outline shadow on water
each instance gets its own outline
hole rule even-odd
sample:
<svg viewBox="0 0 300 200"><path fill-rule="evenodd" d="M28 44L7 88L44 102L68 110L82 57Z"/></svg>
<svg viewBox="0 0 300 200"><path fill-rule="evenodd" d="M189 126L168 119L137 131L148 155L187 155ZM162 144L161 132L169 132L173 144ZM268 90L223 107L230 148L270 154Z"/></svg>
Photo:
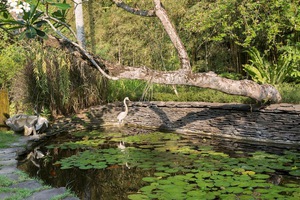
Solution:
<svg viewBox="0 0 300 200"><path fill-rule="evenodd" d="M93 131L88 133L70 133L62 134L45 142L33 151L44 154L40 159L35 155L19 163L19 168L27 172L30 176L41 178L45 183L55 187L66 186L76 193L80 199L147 199L188 199L199 198L205 195L209 199L237 198L246 196L256 198L273 198L289 196L300 197L300 177L299 173L300 163L299 149L289 149L284 147L253 144L246 142L229 140L193 135L181 135L170 133L155 132L150 134L126 135L121 132L111 133ZM277 189L269 194L266 190ZM120 141L125 141L124 147Z"/></svg>

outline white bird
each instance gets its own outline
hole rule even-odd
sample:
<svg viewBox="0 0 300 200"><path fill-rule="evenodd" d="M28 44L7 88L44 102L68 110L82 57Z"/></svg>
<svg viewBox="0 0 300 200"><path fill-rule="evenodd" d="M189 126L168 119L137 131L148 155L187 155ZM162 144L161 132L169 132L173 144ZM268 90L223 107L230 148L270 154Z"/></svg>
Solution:
<svg viewBox="0 0 300 200"><path fill-rule="evenodd" d="M126 148L125 143L126 142L122 141L116 146L122 151L124 151Z"/></svg>
<svg viewBox="0 0 300 200"><path fill-rule="evenodd" d="M123 121L127 115L128 113L128 107L126 103L126 100L130 101L128 97L125 97L123 103L124 101L125 111L120 113L117 117L117 118L119 122L119 124L123 123Z"/></svg>

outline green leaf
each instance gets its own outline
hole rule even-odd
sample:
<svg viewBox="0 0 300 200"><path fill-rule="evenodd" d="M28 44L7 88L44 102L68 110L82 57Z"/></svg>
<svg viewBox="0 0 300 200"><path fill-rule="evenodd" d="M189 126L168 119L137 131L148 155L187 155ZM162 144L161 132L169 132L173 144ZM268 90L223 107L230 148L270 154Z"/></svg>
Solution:
<svg viewBox="0 0 300 200"><path fill-rule="evenodd" d="M42 12L38 12L40 11L36 12L36 14L34 14L31 20L31 23L33 23L44 13Z"/></svg>
<svg viewBox="0 0 300 200"><path fill-rule="evenodd" d="M8 13L7 12L3 12L3 16L6 20L8 17Z"/></svg>
<svg viewBox="0 0 300 200"><path fill-rule="evenodd" d="M24 25L24 22L22 21L8 20L1 20L3 26L4 25Z"/></svg>
<svg viewBox="0 0 300 200"><path fill-rule="evenodd" d="M130 194L132 195L128 195L128 199L133 200L137 200L150 199L148 197L142 194Z"/></svg>
<svg viewBox="0 0 300 200"><path fill-rule="evenodd" d="M28 39L29 38L35 38L37 36L37 32L35 28L31 26L25 31L25 34Z"/></svg>
<svg viewBox="0 0 300 200"><path fill-rule="evenodd" d="M55 4L50 4L60 9L65 10L71 8L71 6L69 4L65 3L53 3Z"/></svg>
<svg viewBox="0 0 300 200"><path fill-rule="evenodd" d="M142 180L146 182L154 182L158 180L158 178L154 177L144 177Z"/></svg>
<svg viewBox="0 0 300 200"><path fill-rule="evenodd" d="M47 37L47 36L45 32L38 29L36 29L37 35L41 37L42 38L46 39Z"/></svg>

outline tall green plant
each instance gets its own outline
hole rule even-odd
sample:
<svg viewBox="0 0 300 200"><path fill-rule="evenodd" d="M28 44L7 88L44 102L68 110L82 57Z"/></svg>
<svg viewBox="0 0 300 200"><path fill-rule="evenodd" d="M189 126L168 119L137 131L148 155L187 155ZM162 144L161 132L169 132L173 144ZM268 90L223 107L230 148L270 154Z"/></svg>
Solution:
<svg viewBox="0 0 300 200"><path fill-rule="evenodd" d="M294 48L290 47L286 47L283 53L279 57L277 61L270 62L264 57L266 56L261 56L260 52L255 48L249 49L248 53L250 57L250 64L245 64L244 69L252 78L255 81L262 84L269 83L267 84L277 85L285 81L288 77L293 76L298 76L298 71L296 63L300 61L298 54L294 52Z"/></svg>
<svg viewBox="0 0 300 200"><path fill-rule="evenodd" d="M28 55L28 63L25 67L24 71L26 83L26 88L28 91L27 101L32 105L37 105L44 108L49 109L52 115L61 114L69 114L92 105L98 104L102 102L106 94L104 80L99 73L93 73L91 68L83 66L85 63L78 62L78 59L76 59L59 49L45 48L36 43L35 48L31 49L30 55Z"/></svg>
<svg viewBox="0 0 300 200"><path fill-rule="evenodd" d="M2 32L0 32L0 89L5 88L9 89L12 79L15 75L22 67L24 63L25 59L25 51L20 44L21 43L15 43L11 40L10 39L6 33Z"/></svg>

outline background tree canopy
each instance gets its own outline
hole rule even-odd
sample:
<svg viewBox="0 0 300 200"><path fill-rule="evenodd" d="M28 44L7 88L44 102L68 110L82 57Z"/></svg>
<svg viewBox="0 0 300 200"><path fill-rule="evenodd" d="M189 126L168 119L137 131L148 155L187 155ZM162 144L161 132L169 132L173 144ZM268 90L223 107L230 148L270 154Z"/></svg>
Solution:
<svg viewBox="0 0 300 200"><path fill-rule="evenodd" d="M252 1L244 0L218 0L214 1L206 0L202 1L188 0L173 1L165 0L161 2L166 5L166 9L186 47L189 53L194 71L199 71L234 72L244 74L243 65L248 62L249 58L247 51L251 47L256 47L270 61L276 62L283 48L287 46L296 46L299 40L300 15L298 11L300 7L299 2L291 0ZM85 18L87 27L88 45L96 53L109 60L113 60L121 64L137 66L143 65L151 66L156 70L159 66L162 70L175 69L179 61L170 41L158 20L151 18L142 18L126 12L118 8L110 1L98 1L92 0L85 4L86 14ZM127 2L131 6L142 9L153 9L153 1L142 1L132 0Z"/></svg>
<svg viewBox="0 0 300 200"><path fill-rule="evenodd" d="M220 75L234 79L251 78L260 83L279 84L283 82L300 83L299 33L300 21L300 2L291 0L262 0L258 1L250 0L199 0L161 0L187 50L190 57L193 71L198 72L214 71ZM145 66L161 71L176 70L181 66L176 50L158 18L141 17L129 13L119 8L110 0L90 0L83 2L84 10L85 29L87 38L87 50L105 59L121 65L134 66ZM29 54L23 54L19 47L21 43L1 32L0 52L1 56L0 62L1 66L0 87L5 88L10 87L12 78L19 70L26 70L24 80L34 78L31 83L24 81L24 90L35 91L35 95L29 95L28 101L34 104L44 96L50 96L49 101L40 103L48 107L55 104L57 109L56 113L66 113L87 106L101 102L108 97L114 97L109 100L123 99L124 93L116 95L124 83L116 82L114 90L110 89L113 84L100 81L102 86L98 84L100 77L93 76L93 78L86 76L86 71L81 70L81 63L76 63L74 59L56 51L49 51L42 56L36 57ZM128 0L124 2L137 9L153 9L153 0ZM75 27L73 13L65 10L53 12L53 16ZM0 11L4 13L0 17L2 29L3 25L2 20L6 18L5 8L1 6ZM41 53L40 46L30 46L32 52ZM40 66L31 66L30 63L42 63L45 70L41 70ZM139 86L150 88L144 84L134 83L133 91ZM48 8L53 11L63 5L57 5ZM58 62L52 62L48 59L58 57ZM72 38L66 29L62 29L63 33ZM45 7L41 1L39 8L44 11ZM41 31L48 31L48 27L42 26ZM115 91L110 93L104 95L103 91ZM37 35L43 36L42 32L37 31ZM66 63L62 67L59 62ZM74 94L77 100L74 104ZM40 21L39 26L45 22ZM73 72L79 72L78 76ZM80 86L81 90L74 86ZM93 97L88 99L87 95ZM102 87L109 89L100 89Z"/></svg>

